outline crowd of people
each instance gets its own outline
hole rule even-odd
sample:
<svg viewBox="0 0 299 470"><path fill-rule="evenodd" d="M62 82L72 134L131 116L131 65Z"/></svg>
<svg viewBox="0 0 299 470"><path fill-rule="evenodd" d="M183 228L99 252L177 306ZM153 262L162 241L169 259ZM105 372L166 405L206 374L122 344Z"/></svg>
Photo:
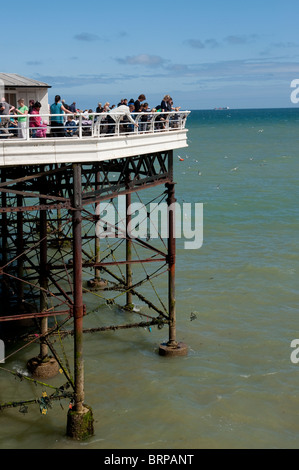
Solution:
<svg viewBox="0 0 299 470"><path fill-rule="evenodd" d="M172 98L168 95L164 96L160 104L151 109L144 94L140 94L136 100L132 99L121 99L117 105L110 105L109 101L103 104L99 102L96 108L95 115L93 109L87 109L83 110L78 108L75 101L69 105L58 95L55 96L54 103L49 106L50 122L44 121L40 115L41 103L30 99L27 107L24 98L19 98L17 108L6 102L4 97L0 102L0 133L7 137L16 135L21 138L26 138L28 130L27 121L27 115L29 115L29 124L30 134L32 137L43 138L50 132L49 136L56 137L70 136L78 135L78 126L80 118L82 123L82 129L87 133L91 129L91 125L97 120L101 123L101 131L110 134L114 133L116 124L121 115L122 125L127 132L134 131L134 127L139 127L141 132L146 131L149 118L153 113L160 113L156 120L156 127L163 129L165 118L164 113L180 111L180 107L174 107ZM136 121L137 113L143 113L139 120ZM105 114L100 117L103 112ZM9 117L10 114L14 116Z"/></svg>

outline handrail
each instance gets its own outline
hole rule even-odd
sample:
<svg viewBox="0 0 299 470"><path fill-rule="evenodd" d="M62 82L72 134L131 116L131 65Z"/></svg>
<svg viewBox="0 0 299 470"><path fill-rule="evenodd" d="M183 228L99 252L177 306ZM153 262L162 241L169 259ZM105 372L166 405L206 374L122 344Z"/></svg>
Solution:
<svg viewBox="0 0 299 470"><path fill-rule="evenodd" d="M170 132L177 130L184 129L186 125L186 120L191 111L174 111L168 112L159 112L155 111L132 113L130 115L133 119L132 123L126 114L117 112L60 114L32 114L23 115L17 114L1 115L0 118L5 118L10 120L8 127L3 127L0 121L0 141L7 138L9 141L20 140L27 141L38 138L50 138L54 139L63 137L73 139L96 138L113 137L123 135L130 135L153 134L159 132ZM20 122L21 117L24 123L23 130L23 136L20 137L18 122ZM67 116L72 116L72 124L65 124L69 121ZM42 120L40 124L38 120Z"/></svg>

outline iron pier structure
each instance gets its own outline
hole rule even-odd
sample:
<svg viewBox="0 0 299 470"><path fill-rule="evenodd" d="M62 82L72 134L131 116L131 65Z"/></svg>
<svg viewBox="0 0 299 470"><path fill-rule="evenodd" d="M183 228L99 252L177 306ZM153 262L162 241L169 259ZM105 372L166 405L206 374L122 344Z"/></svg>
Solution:
<svg viewBox="0 0 299 470"><path fill-rule="evenodd" d="M37 353L27 364L30 373L25 379L40 381L61 373L65 382L52 395L42 398L40 405L43 412L52 399L69 398L71 403L67 419L67 436L76 439L84 439L94 433L92 410L85 404L83 347L84 319L89 313L88 296L96 293L99 303L120 308L137 315L120 324L100 326L92 331L147 327L168 328L168 341L160 344L159 353L165 356L187 354L187 346L176 339L175 270L176 259L173 210L167 210L168 237L164 241L159 233L155 238L151 230L148 236L132 237L129 228L132 224L132 201L142 204L147 219L149 202L164 202L168 208L175 202L175 185L173 171L173 151L187 146L187 130L185 125L160 132L107 135L81 135L77 138L15 139L1 139L0 144L0 196L1 200L0 291L1 302L0 337L19 348L21 344L36 343ZM62 339L68 335L73 335L73 370L68 369L55 349L52 339L58 333ZM162 277L166 279L160 293L154 286L154 281ZM135 310L136 299L146 307L146 314ZM149 282L154 295L147 295L143 289ZM117 217L107 220L108 209ZM0 404L0 408L16 406L9 403ZM28 406L20 400L19 406Z"/></svg>

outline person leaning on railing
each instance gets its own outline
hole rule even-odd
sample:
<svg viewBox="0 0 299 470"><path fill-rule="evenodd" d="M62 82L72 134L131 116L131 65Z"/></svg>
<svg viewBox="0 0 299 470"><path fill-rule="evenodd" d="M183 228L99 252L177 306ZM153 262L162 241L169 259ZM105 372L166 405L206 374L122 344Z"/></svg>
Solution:
<svg viewBox="0 0 299 470"><path fill-rule="evenodd" d="M137 124L131 115L132 114L130 113L134 111L134 104L130 104L130 106L122 105L119 106L113 109L109 112L107 116L108 122L108 133L114 133L115 129L115 124L117 120L117 115L121 115L129 121L136 127L138 127L138 122Z"/></svg>
<svg viewBox="0 0 299 470"><path fill-rule="evenodd" d="M55 137L63 137L64 135L64 122L63 113L72 114L72 112L65 108L61 102L61 98L58 94L55 97L55 102L50 106L51 118L51 128L52 136Z"/></svg>
<svg viewBox="0 0 299 470"><path fill-rule="evenodd" d="M0 103L0 116L1 120L0 125L1 131L8 136L10 135L10 131L8 129L10 126L10 118L7 116L15 110L15 107L6 102L4 97L3 97Z"/></svg>

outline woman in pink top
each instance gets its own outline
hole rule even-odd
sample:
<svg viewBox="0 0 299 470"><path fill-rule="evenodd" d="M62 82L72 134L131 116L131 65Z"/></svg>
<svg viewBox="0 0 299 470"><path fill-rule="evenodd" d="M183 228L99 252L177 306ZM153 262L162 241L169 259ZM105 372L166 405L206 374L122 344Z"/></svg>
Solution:
<svg viewBox="0 0 299 470"><path fill-rule="evenodd" d="M39 114L41 106L40 102L35 102L31 113L30 121L29 125L32 130L35 137L40 138L44 138L46 137L47 125L42 122L42 118ZM39 128L35 130L34 128Z"/></svg>

